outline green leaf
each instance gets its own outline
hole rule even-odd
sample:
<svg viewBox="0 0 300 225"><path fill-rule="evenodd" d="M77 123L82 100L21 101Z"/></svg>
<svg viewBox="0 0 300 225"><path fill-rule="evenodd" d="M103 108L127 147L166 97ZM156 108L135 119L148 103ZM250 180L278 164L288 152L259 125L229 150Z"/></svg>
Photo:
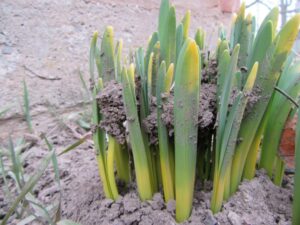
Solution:
<svg viewBox="0 0 300 225"><path fill-rule="evenodd" d="M79 70L78 72L80 80L82 84L82 86L85 92L86 98L87 103L90 99L90 91L88 87L81 71Z"/></svg>
<svg viewBox="0 0 300 225"><path fill-rule="evenodd" d="M198 45L200 50L203 50L204 48L205 39L205 35L206 35L204 30L202 28L198 28L195 35L195 40L197 44Z"/></svg>
<svg viewBox="0 0 300 225"><path fill-rule="evenodd" d="M176 21L175 8L172 6L171 8L168 0L163 0L161 3L159 18L159 37L161 53L161 60L165 60L167 66L175 60L175 43L176 25Z"/></svg>
<svg viewBox="0 0 300 225"><path fill-rule="evenodd" d="M90 77L93 82L95 81L94 69L95 67L95 61L96 47L98 35L98 32L94 32L91 42L90 46L89 63L89 67Z"/></svg>
<svg viewBox="0 0 300 225"><path fill-rule="evenodd" d="M28 127L30 132L33 132L32 123L30 112L29 99L29 95L27 86L25 80L23 80L23 93L24 105L24 109L25 117L27 124Z"/></svg>
<svg viewBox="0 0 300 225"><path fill-rule="evenodd" d="M119 82L121 82L122 63L121 60L122 62L122 53L123 45L123 41L121 38L117 43L116 45L114 57L115 67L115 79Z"/></svg>
<svg viewBox="0 0 300 225"><path fill-rule="evenodd" d="M119 146L119 145L115 139L115 138L109 135L109 140L107 154L107 171L108 179L112 195L112 199L115 200L119 197L118 190L116 183L114 166L115 154L116 148L120 147Z"/></svg>
<svg viewBox="0 0 300 225"><path fill-rule="evenodd" d="M194 40L188 38L181 50L179 56L176 69L174 93L174 119L175 141L175 173L176 207L176 220L180 223L189 217L191 212L194 186L196 165L197 145L197 122L199 106L199 100L201 65L199 52L199 48Z"/></svg>
<svg viewBox="0 0 300 225"><path fill-rule="evenodd" d="M18 189L21 189L22 185L23 187L22 170L22 166L19 160L19 158L17 154L16 153L13 142L10 136L9 138L9 146L10 156L12 163L12 171L16 179L16 181Z"/></svg>
<svg viewBox="0 0 300 225"><path fill-rule="evenodd" d="M246 66L248 54L249 45L251 44L250 42L252 30L252 16L249 14L242 22L241 32L240 35L238 43L240 44L240 50L238 63L238 67ZM251 66L252 68L252 65Z"/></svg>
<svg viewBox="0 0 300 225"><path fill-rule="evenodd" d="M233 36L232 40L230 44L231 48L232 48L238 44L240 43L240 39L242 34L243 25L245 16L245 3L243 2L240 8L236 18L235 21L233 28L232 27Z"/></svg>
<svg viewBox="0 0 300 225"><path fill-rule="evenodd" d="M288 55L297 36L300 20L300 15L296 15L283 27L269 48L264 59L260 64L256 81L253 89L260 95L260 99L255 103L251 110L244 119L241 126L239 137L242 141L237 147L234 158L231 177L232 193L236 191L239 183L242 179L243 169L246 171L252 171L255 167L257 152L253 151L250 152L250 147L257 131L262 120L272 94L275 85L280 75L280 71ZM253 164L249 164L245 169L245 165L247 157L249 162L254 162ZM243 173L247 175L247 172Z"/></svg>
<svg viewBox="0 0 300 225"><path fill-rule="evenodd" d="M174 172L174 154L172 154L172 150L169 142L169 138L167 129L162 120L162 112L163 114L162 106L163 102L162 95L166 89L167 94L169 91L169 87L165 88L166 69L166 65L163 60L159 69L158 75L156 95L157 101L157 122L158 130L159 150L160 162L162 177L162 181L164 194L165 202L167 202L172 199L175 199ZM171 78L168 79L171 80Z"/></svg>
<svg viewBox="0 0 300 225"><path fill-rule="evenodd" d="M165 30L168 23L169 17L169 13L170 7L169 0L162 0L161 2L159 14L158 29L158 31L160 42L162 38L163 40L162 36L164 36Z"/></svg>
<svg viewBox="0 0 300 225"><path fill-rule="evenodd" d="M166 73L166 75L164 81L164 87L163 92L168 93L169 93L172 85L174 74L174 64L172 64L174 63L170 64L168 69Z"/></svg>
<svg viewBox="0 0 300 225"><path fill-rule="evenodd" d="M38 169L29 179L25 184L22 189L21 192L13 203L10 208L1 222L1 225L5 225L10 216L11 216L17 207L20 202L24 199L27 193L29 193L36 184L48 166L54 153L54 151L49 152L45 158L44 156L44 158L38 167L37 166Z"/></svg>
<svg viewBox="0 0 300 225"><path fill-rule="evenodd" d="M58 156L60 156L69 152L70 152L70 151L75 149L86 141L89 137L89 135L84 135L83 137L77 140L77 141L70 145L58 154Z"/></svg>
<svg viewBox="0 0 300 225"><path fill-rule="evenodd" d="M217 49L217 62L220 63L221 63L222 59L219 57L223 57L223 54L225 50L228 50L229 52L229 48L228 41L226 40L222 40L224 41L220 41L220 42Z"/></svg>
<svg viewBox="0 0 300 225"><path fill-rule="evenodd" d="M54 170L55 178L55 180L59 188L59 193L60 193L58 206L55 215L55 222L59 221L61 216L61 205L62 195L61 186L58 163L56 154L55 151L52 157L52 162ZM44 138L50 152L51 151L53 150L53 146L52 145L48 140L46 136Z"/></svg>
<svg viewBox="0 0 300 225"><path fill-rule="evenodd" d="M176 62L177 62L179 55L181 49L184 41L183 36L183 25L181 24L179 24L176 30Z"/></svg>
<svg viewBox="0 0 300 225"><path fill-rule="evenodd" d="M96 98L98 91L100 91L103 87L102 80L100 77L99 80L98 85L95 85L93 90L92 113L92 124L95 128L95 130L93 133L93 140L95 148L99 174L102 182L104 192L106 197L112 199L113 197L110 188L107 171L106 158L106 143L105 138L106 132L101 129L98 126L101 120L102 116L100 113L100 109Z"/></svg>
<svg viewBox="0 0 300 225"><path fill-rule="evenodd" d="M279 10L279 8L278 7L274 7L265 18L261 24L259 29L257 33L260 33L264 27L269 21L272 22L273 26L273 28L272 33L275 34L278 22Z"/></svg>
<svg viewBox="0 0 300 225"><path fill-rule="evenodd" d="M291 102L287 101L285 96L277 92L273 93L272 101L268 107L266 113L268 117L264 133L264 140L262 146L261 154L260 167L264 168L267 172L270 177L274 176L273 175L273 167L276 155L278 151L282 132L284 128L286 122L292 109L293 105ZM286 93L292 98L298 98L300 91L300 64L296 64L289 67L288 65L289 69L285 69L280 78L278 83L278 87Z"/></svg>
<svg viewBox="0 0 300 225"><path fill-rule="evenodd" d="M185 41L188 37L189 33L190 23L191 16L191 12L192 11L188 10L185 15L183 19L182 18L183 32L183 37L184 43Z"/></svg>
<svg viewBox="0 0 300 225"><path fill-rule="evenodd" d="M115 66L114 59L115 59L114 54L114 35L113 28L110 26L106 27L106 28L102 38L100 55L101 61L100 59L101 67L100 75L104 82L111 80L115 78L115 71L114 64Z"/></svg>
<svg viewBox="0 0 300 225"><path fill-rule="evenodd" d="M233 51L230 62L229 66L227 69L226 75L224 83L224 88L221 94L220 101L220 105L222 106L219 110L218 116L217 117L218 125L217 138L216 136L217 141L217 145L216 148L220 150L221 144L221 137L223 137L224 133L226 120L228 109L228 104L230 96L232 85L233 79L236 72L237 63L239 52L240 46L236 45ZM220 156L220 155L216 157L217 163Z"/></svg>
<svg viewBox="0 0 300 225"><path fill-rule="evenodd" d="M134 68L132 64L128 69L123 68L122 76L123 96L127 121L128 123L129 137L132 149L133 157L134 160L136 177L138 190L140 197L143 200L152 199L152 191L151 178L149 166L150 166L147 159L147 155L145 146L142 135L136 104L136 100L133 81L131 76L134 76Z"/></svg>
<svg viewBox="0 0 300 225"><path fill-rule="evenodd" d="M153 54L154 47L157 42L159 41L158 37L158 33L156 32L154 32L151 37L149 41L146 53L144 60L145 60L144 65L145 63L145 73L147 73L148 78L150 74L148 73L149 69L148 66L151 65L152 67L152 62L150 65L149 61L150 63L150 55Z"/></svg>
<svg viewBox="0 0 300 225"><path fill-rule="evenodd" d="M251 68L256 61L261 62L264 58L268 49L270 48L273 38L273 25L271 21L268 21L267 23L261 26L259 31L254 41L253 47L250 53L250 55L248 59L248 67Z"/></svg>
<svg viewBox="0 0 300 225"><path fill-rule="evenodd" d="M230 193L230 175L231 165L232 159L237 141L239 129L243 118L245 109L248 101L248 95L251 91L253 87L256 77L258 67L258 63L255 63L249 75L246 83L244 87L243 92L239 91L234 102L226 119L224 131L222 135L216 137L221 139L216 142L221 144L216 146L216 153L214 182L212 198L211 204L211 208L214 213L220 211L222 204L223 198L228 198ZM217 129L217 136L219 131L219 126ZM224 89L225 94L228 90ZM221 104L221 108L225 107Z"/></svg>
<svg viewBox="0 0 300 225"><path fill-rule="evenodd" d="M0 120L2 116L10 110L10 107L6 107L8 108L1 109L0 112Z"/></svg>

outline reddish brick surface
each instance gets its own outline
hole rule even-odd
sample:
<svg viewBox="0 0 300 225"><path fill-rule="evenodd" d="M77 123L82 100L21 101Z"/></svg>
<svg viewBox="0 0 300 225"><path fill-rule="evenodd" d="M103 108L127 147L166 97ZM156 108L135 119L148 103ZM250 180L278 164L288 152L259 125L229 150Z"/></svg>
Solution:
<svg viewBox="0 0 300 225"><path fill-rule="evenodd" d="M294 164L295 146L295 131L297 119L297 114L295 117L287 122L282 135L280 146L280 153L283 157L286 163L287 167L292 169L294 168Z"/></svg>

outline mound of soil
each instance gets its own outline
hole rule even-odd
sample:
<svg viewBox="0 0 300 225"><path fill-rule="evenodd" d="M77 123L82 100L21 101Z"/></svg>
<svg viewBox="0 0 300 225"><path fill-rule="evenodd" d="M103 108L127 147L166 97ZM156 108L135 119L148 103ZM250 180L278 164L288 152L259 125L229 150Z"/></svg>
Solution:
<svg viewBox="0 0 300 225"><path fill-rule="evenodd" d="M122 95L122 85L114 81L111 81L106 84L104 89L100 91L97 97L100 111L103 116L99 126L112 136L116 138L119 143L124 144L126 140L126 128L125 123L127 118L126 117ZM215 122L216 114L216 85L214 84L203 83L201 87L199 105L198 124L200 133L207 133L208 130L212 130ZM150 144L158 144L157 123L156 101L154 96L151 105L151 112L149 116L142 121L142 125L145 130L149 134ZM162 119L168 130L170 137L172 137L174 133L174 118L173 114L174 94L172 93L164 96L163 110ZM137 102L139 102L139 97L138 99L140 88L139 82L137 79L136 84ZM139 109L139 103L138 105L138 111Z"/></svg>
<svg viewBox="0 0 300 225"><path fill-rule="evenodd" d="M290 183L283 188L275 186L269 179L263 171L258 171L257 176L251 181L244 181L241 185L238 192L225 203L221 212L213 216L210 210L211 184L206 182L204 186L197 183L194 195L193 210L190 218L182 224L205 225L229 224L233 225L250 224L256 225L267 224L265 225L277 224L286 225L291 223L291 195L292 189ZM103 193L95 178L94 181L88 185L81 184L73 193L77 193L66 202L63 213L65 217L72 219L86 225L98 224L127 225L139 224L140 225L173 225L178 223L174 220L175 208L175 201L169 201L166 205L163 200L163 197L159 192L154 195L152 200L141 202L138 197L136 191L132 190L114 202L114 201L104 198Z"/></svg>
<svg viewBox="0 0 300 225"><path fill-rule="evenodd" d="M198 124L200 131L201 134L201 130L210 126L213 126L215 122L216 112L216 85L214 84L209 84L205 83L201 85L199 104ZM172 94L171 96L165 105L163 105L163 110L162 119L164 123L169 129L169 133L172 134L174 131L174 127L173 106L174 100Z"/></svg>
<svg viewBox="0 0 300 225"><path fill-rule="evenodd" d="M109 81L105 86L103 90L99 92L97 97L99 108L100 106L100 111L103 117L99 125L102 129L104 129L107 133L116 138L116 139L120 144L124 144L126 140L126 129L124 123L126 120L126 116L123 102L122 91L122 85L114 81Z"/></svg>
<svg viewBox="0 0 300 225"><path fill-rule="evenodd" d="M62 218L66 219L70 219L83 225L124 225L145 224L160 225L158 224L173 225L177 223L174 219L175 207L175 201L164 203L162 194L156 193L151 200L144 202L140 201L136 191L134 185L130 185L129 191L119 186L121 197L115 202L105 198L97 169L97 164L94 153L90 144L86 143L71 153L63 155L58 158L60 173L62 192ZM291 224L291 212L293 184L293 180L290 176L285 176L283 187L278 187L273 184L263 171L258 171L255 178L250 181L245 181L241 184L237 193L230 198L223 206L221 212L215 215L210 211L211 183L207 182L203 184L197 183L195 188L192 213L190 218L182 224L213 225L240 225L244 224L259 225L271 225L275 224L286 225ZM49 167L33 191L38 199L48 205L59 199L59 189L53 179L53 168ZM42 142L30 149L29 156L26 160L26 171L31 172L35 170L38 163L44 155L48 153L48 149ZM74 142L69 133L61 132L60 135L49 136L49 140L53 143L55 148L67 145ZM7 202L0 200L0 212L5 213L8 208ZM4 193L0 187L0 199L5 199ZM19 220L13 219L10 224L17 224ZM41 224L36 221L34 224Z"/></svg>

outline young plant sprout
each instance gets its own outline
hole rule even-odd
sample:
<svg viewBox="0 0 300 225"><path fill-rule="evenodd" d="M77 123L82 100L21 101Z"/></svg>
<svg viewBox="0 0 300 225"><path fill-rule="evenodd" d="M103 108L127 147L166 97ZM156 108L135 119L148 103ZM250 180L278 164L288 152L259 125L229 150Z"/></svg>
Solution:
<svg viewBox="0 0 300 225"><path fill-rule="evenodd" d="M250 179L254 177L259 157L259 167L266 169L269 176L276 184L281 185L284 169L284 162L278 154L279 142L284 125L300 92L299 63L289 55L298 34L300 15L295 15L277 32L279 8L273 8L257 29L255 18L250 14L246 15L244 3L233 20L230 38L226 40L226 32L222 28L216 50L213 54L206 54L205 31L199 28L194 35L195 39L191 38L189 29L192 12L187 12L181 22L176 20L175 7L170 4L168 0L162 0L159 13L158 29L150 36L146 50L139 48L127 57L122 56L123 40L115 41L112 27L107 27L102 37L100 48L97 43L97 32L91 40L90 59L91 86L93 94L93 136L100 175L106 197L115 200L119 197L118 184L117 180L121 180L127 184L131 182L132 174L137 186L137 190L142 201L151 199L155 192L162 191L166 202L176 200L176 221L182 222L189 218L192 209L194 186L198 174L200 181L213 180L211 209L215 214L222 209L223 202L236 192L239 185L243 178ZM294 225L299 223L296 214L298 203L295 199L294 206ZM299 184L299 166L297 161L296 189ZM298 158L300 145L296 144ZM95 76L95 65L98 73Z"/></svg>

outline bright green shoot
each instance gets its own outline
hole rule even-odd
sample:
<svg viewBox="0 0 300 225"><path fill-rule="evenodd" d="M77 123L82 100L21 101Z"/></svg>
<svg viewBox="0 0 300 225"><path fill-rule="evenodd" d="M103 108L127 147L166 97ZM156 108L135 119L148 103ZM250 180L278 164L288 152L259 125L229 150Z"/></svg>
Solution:
<svg viewBox="0 0 300 225"><path fill-rule="evenodd" d="M231 176L231 193L235 192L242 178L243 172L243 168L245 167L244 175L245 178L252 178L254 174L257 156L257 151L250 151L251 145L257 132L265 112L276 83L280 75L280 71L290 51L298 33L298 29L300 21L300 15L296 15L284 26L268 49L262 62L259 64L258 75L253 89L257 91L259 90L260 98L253 107L244 119L240 127L239 137L242 141L237 147L233 160ZM244 166L247 160L248 166Z"/></svg>
<svg viewBox="0 0 300 225"><path fill-rule="evenodd" d="M24 112L27 125L30 132L33 132L32 123L31 114L30 116L29 94L26 82L25 83L25 79L23 82L23 92L24 106L24 110L23 110Z"/></svg>
<svg viewBox="0 0 300 225"><path fill-rule="evenodd" d="M147 157L147 150L144 143L141 130L137 109L135 89L135 86L133 78L134 76L134 66L131 64L129 68L123 68L122 76L123 94L125 108L128 124L129 133L129 137L131 144L133 156L135 167L136 178L138 190L141 199L144 200L151 199L153 194L153 187L151 181L151 174Z"/></svg>
<svg viewBox="0 0 300 225"><path fill-rule="evenodd" d="M200 65L201 65L198 47L195 41L189 38L185 42L180 52L176 68L174 98L174 116L175 122L174 126L175 132L175 178L176 200L176 219L179 223L185 220L190 216L192 205L193 195L195 176L197 152L197 126L196 126L199 107L199 94L200 88L199 84L200 74Z"/></svg>
<svg viewBox="0 0 300 225"><path fill-rule="evenodd" d="M165 94L169 94L170 87L173 76L173 65L172 63L166 73L166 65L164 61L161 64L158 74L158 81L156 95L157 93L157 120L158 126L159 148L160 160L162 177L162 181L164 193L165 201L167 202L172 199L175 199L174 173L174 153L172 148L169 142L168 131L161 118L162 114L162 106L163 102L162 95Z"/></svg>

